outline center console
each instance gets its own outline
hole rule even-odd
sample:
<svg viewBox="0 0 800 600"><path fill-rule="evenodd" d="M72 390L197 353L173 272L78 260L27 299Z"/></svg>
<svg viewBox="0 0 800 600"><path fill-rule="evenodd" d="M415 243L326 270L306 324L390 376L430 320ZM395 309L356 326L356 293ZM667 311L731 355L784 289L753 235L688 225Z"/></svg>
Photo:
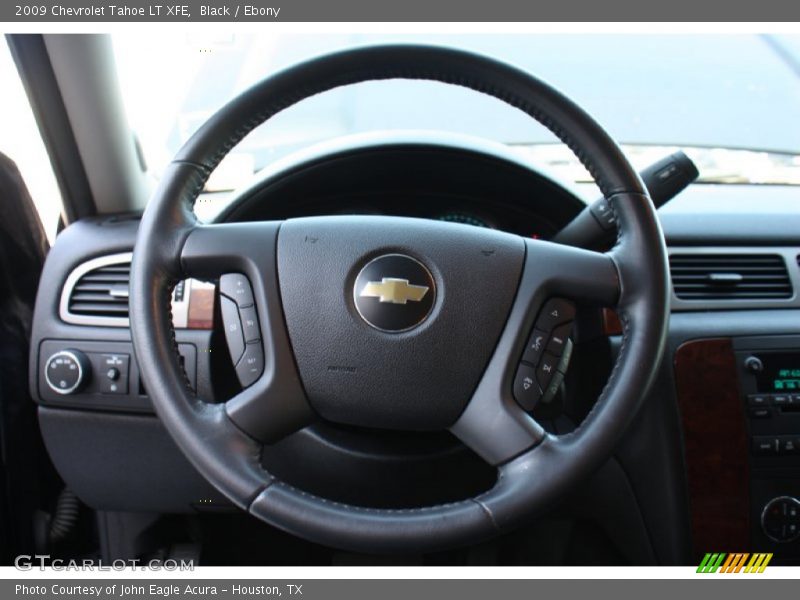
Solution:
<svg viewBox="0 0 800 600"><path fill-rule="evenodd" d="M797 564L800 560L800 336L748 336L694 340L684 343L675 351L674 364L677 398L682 420L694 556L709 552L773 552L775 564Z"/></svg>
<svg viewBox="0 0 800 600"><path fill-rule="evenodd" d="M752 539L759 546L772 548L782 554L800 555L800 459L800 336L739 337L733 340L733 348L738 366L738 380L742 400L746 413L750 455L750 484Z"/></svg>

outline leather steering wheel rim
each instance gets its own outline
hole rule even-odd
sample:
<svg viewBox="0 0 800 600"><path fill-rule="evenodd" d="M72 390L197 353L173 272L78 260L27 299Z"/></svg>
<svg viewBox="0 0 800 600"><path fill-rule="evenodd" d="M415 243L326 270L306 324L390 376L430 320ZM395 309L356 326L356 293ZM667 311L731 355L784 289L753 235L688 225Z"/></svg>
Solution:
<svg viewBox="0 0 800 600"><path fill-rule="evenodd" d="M525 72L484 56L440 47L394 45L353 49L311 60L278 73L241 94L208 120L175 156L144 212L132 260L130 319L135 354L158 417L194 467L236 505L280 529L319 543L363 552L431 551L482 540L510 529L544 509L608 458L652 383L663 353L668 319L668 272L663 236L645 187L616 144L590 116L555 89ZM595 253L539 241L515 239L525 257L516 294L499 341L471 399L450 430L500 471L495 487L477 497L442 505L394 510L351 506L315 497L271 476L259 463L261 445L301 428L314 418L295 364L284 319L275 252L282 223L198 224L192 207L212 170L247 133L275 114L305 98L343 85L392 78L433 80L463 86L495 97L535 118L569 146L592 175L618 218L618 241L609 253ZM509 382L537 307L551 294L577 295L616 309L624 329L619 353L605 389L590 413L573 434L550 436L512 400ZM266 350L264 373L258 382L225 404L210 404L194 396L180 367L169 308L172 285L187 277L214 277L226 272L241 272L251 278Z"/></svg>

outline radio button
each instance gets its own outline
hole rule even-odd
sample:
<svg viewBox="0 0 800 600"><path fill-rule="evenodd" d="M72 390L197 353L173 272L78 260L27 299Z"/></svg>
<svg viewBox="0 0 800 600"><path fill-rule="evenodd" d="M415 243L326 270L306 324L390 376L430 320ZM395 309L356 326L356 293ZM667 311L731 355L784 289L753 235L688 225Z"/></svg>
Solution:
<svg viewBox="0 0 800 600"><path fill-rule="evenodd" d="M782 437L777 441L779 442L778 449L779 454L787 455L798 454L800 451L800 447L798 447L798 440L792 437Z"/></svg>
<svg viewBox="0 0 800 600"><path fill-rule="evenodd" d="M763 456L770 455L776 455L778 450L778 439L774 437L765 437L759 436L754 438L753 439L753 450L754 454Z"/></svg>
<svg viewBox="0 0 800 600"><path fill-rule="evenodd" d="M749 412L750 417L755 419L772 418L772 412L769 407L750 407Z"/></svg>
<svg viewBox="0 0 800 600"><path fill-rule="evenodd" d="M785 406L791 403L791 398L789 395L781 394L774 394L771 396L772 404L776 406Z"/></svg>

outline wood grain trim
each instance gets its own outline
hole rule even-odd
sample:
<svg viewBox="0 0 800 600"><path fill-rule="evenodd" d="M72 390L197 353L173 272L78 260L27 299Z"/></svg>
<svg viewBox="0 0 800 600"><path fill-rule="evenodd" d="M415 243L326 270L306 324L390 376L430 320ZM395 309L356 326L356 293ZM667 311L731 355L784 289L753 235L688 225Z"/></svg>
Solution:
<svg viewBox="0 0 800 600"><path fill-rule="evenodd" d="M198 286L192 286L192 292L189 299L187 322L188 329L204 329L208 330L213 329L215 290L215 286Z"/></svg>
<svg viewBox="0 0 800 600"><path fill-rule="evenodd" d="M616 312L608 308L603 308L602 313L603 328L604 334L609 336L614 335L622 335L622 325Z"/></svg>
<svg viewBox="0 0 800 600"><path fill-rule="evenodd" d="M730 339L706 339L688 342L679 347L675 354L674 363L678 403L682 421L689 496L694 557L698 562L706 552L723 552L746 551L749 546L750 528L748 442L744 409L741 399L734 353Z"/></svg>

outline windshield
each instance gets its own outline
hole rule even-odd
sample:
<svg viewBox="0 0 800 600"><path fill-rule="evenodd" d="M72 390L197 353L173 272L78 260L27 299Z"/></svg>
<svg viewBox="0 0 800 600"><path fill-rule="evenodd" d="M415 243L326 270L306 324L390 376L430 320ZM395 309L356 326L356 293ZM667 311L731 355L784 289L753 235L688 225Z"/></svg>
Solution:
<svg viewBox="0 0 800 600"><path fill-rule="evenodd" d="M724 35L439 35L435 36L357 35L227 35L207 36L148 33L145 45L138 33L113 36L118 70L131 124L142 147L149 172L155 178L198 126L232 97L269 74L306 58L355 45L398 42L443 44L484 53L519 66L555 85L586 109L619 141L635 166L642 167L677 148L685 148L701 169L701 181L723 183L800 184L800 36ZM493 99L471 91L431 82L385 81L350 86L314 97L284 111L248 136L223 163L207 185L210 191L235 189L273 161L297 149L339 136L378 130L444 130L502 141L576 183L589 180L589 176L554 136L525 115Z"/></svg>

